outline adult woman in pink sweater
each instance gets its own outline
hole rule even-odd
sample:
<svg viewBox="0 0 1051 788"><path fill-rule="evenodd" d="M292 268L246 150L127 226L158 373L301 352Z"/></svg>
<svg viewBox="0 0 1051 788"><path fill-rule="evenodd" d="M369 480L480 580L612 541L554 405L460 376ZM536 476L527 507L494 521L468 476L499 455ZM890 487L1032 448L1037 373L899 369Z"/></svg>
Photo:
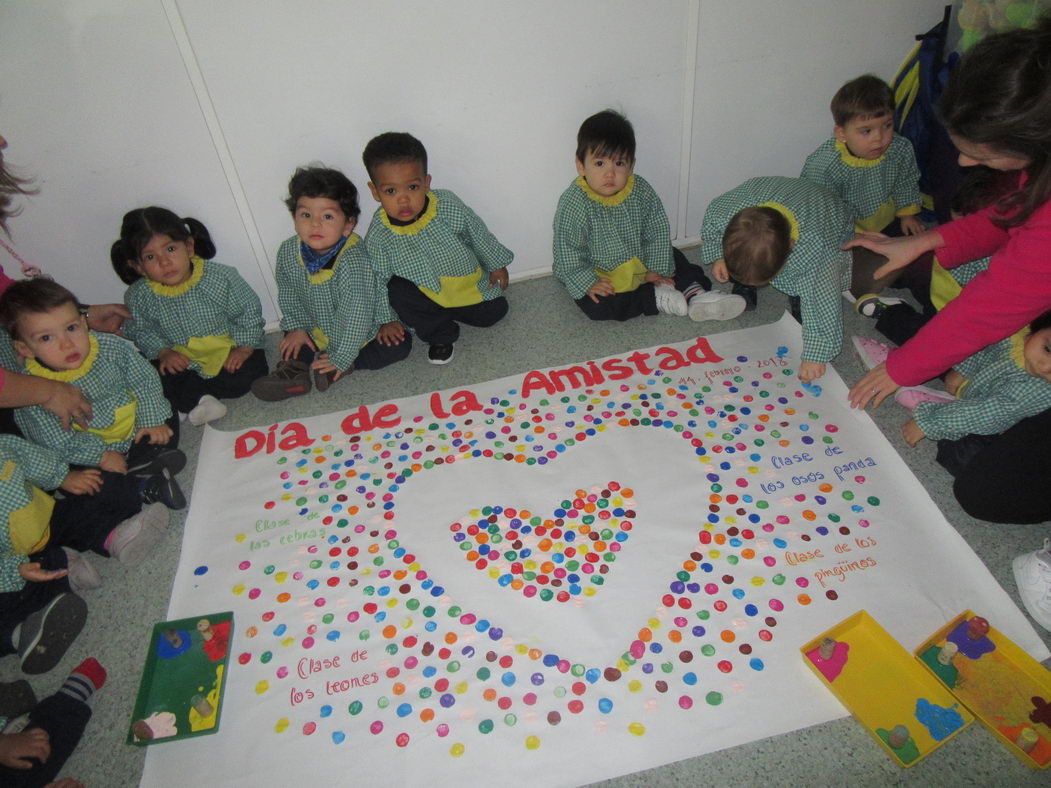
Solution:
<svg viewBox="0 0 1051 788"><path fill-rule="evenodd" d="M944 373L957 362L1023 328L1051 306L1051 16L1033 30L1018 30L986 38L962 59L951 77L939 105L943 121L959 152L959 164L1019 172L1019 188L990 207L917 236L896 238L862 234L845 246L864 246L889 258L876 276L904 267L924 253L936 250L939 264L948 269L992 254L988 270L979 275L920 331L850 389L850 402L855 408L880 403L902 385L916 385Z"/></svg>
<svg viewBox="0 0 1051 788"><path fill-rule="evenodd" d="M936 250L939 264L946 268L991 255L990 265L910 340L889 354L888 359L865 375L852 387L849 396L853 408L879 404L902 385L917 385L942 373L973 353L1018 331L1051 306L1051 16L1033 30L1019 30L988 37L962 58L943 94L939 111L964 165L1018 173L1018 187L990 207L917 236L895 238L867 235L857 237L846 246L864 246L889 258L877 276L904 267L924 253ZM1040 522L1051 519L1051 499L1045 482L1051 477L1051 411L1026 419L992 441L956 480L955 492L962 507L977 518L1000 522ZM1047 616L1051 616L1051 592L1049 588ZM1051 553L1046 576L1051 583Z"/></svg>

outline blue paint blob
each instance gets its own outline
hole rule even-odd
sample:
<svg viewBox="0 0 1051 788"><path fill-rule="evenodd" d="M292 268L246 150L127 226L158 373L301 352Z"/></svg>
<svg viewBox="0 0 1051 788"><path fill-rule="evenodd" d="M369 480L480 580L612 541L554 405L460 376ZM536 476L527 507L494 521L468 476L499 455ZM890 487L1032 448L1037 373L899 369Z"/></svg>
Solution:
<svg viewBox="0 0 1051 788"><path fill-rule="evenodd" d="M319 711L320 717L324 718L330 716L332 713L332 707L326 704L321 707Z"/></svg>
<svg viewBox="0 0 1051 788"><path fill-rule="evenodd" d="M332 734L332 739L335 744L339 744L343 742L346 737L344 732L340 731L334 731Z"/></svg>
<svg viewBox="0 0 1051 788"><path fill-rule="evenodd" d="M758 658L752 658L749 662L749 666L754 670L758 671L762 671L765 667L765 666L762 660Z"/></svg>
<svg viewBox="0 0 1051 788"><path fill-rule="evenodd" d="M963 720L960 714L955 710L956 704L948 708L938 706L923 698L919 698L916 703L915 714L917 720L927 728L931 736L937 741L941 741L963 726Z"/></svg>
<svg viewBox="0 0 1051 788"><path fill-rule="evenodd" d="M194 571L194 575L199 576L206 574L208 571L208 567L203 565L197 567Z"/></svg>
<svg viewBox="0 0 1051 788"><path fill-rule="evenodd" d="M608 698L601 698L598 702L598 708L603 714L607 714L611 712L613 708L613 702Z"/></svg>

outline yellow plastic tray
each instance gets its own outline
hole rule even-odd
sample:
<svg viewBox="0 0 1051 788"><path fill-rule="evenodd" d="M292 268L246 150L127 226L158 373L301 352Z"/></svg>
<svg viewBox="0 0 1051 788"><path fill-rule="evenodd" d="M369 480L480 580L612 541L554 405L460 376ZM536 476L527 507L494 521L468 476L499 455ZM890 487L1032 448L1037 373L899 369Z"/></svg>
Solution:
<svg viewBox="0 0 1051 788"><path fill-rule="evenodd" d="M962 613L935 633L915 650L915 658L946 687L1012 752L1031 768L1047 768L1051 763L1051 691L1051 673L1008 638L990 626L982 639L969 639L967 633L968 623L976 614L969 610ZM948 640L965 646L953 658L949 666L942 665L937 658ZM1028 754L1016 743L1025 728L1031 728L1040 738ZM981 653L975 658L966 657L964 650Z"/></svg>
<svg viewBox="0 0 1051 788"><path fill-rule="evenodd" d="M863 609L805 644L801 649L803 660L896 762L905 767L912 766L971 723L975 717L940 683L935 679ZM905 726L909 738L900 746L891 746L892 733L897 726ZM819 651L825 637L836 641L831 659L824 659Z"/></svg>

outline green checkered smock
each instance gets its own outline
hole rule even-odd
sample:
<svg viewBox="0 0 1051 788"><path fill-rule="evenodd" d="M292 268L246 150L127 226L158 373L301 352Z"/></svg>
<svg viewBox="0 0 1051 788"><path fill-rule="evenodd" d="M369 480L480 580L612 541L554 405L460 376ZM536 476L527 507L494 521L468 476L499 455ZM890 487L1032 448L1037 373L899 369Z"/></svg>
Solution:
<svg viewBox="0 0 1051 788"><path fill-rule="evenodd" d="M621 191L607 198L593 191L582 177L578 177L560 196L554 219L553 272L574 299L582 298L598 278L597 270L612 271L627 261L637 257L647 269L666 277L674 275L669 222L661 201L649 183L636 173Z"/></svg>
<svg viewBox="0 0 1051 788"><path fill-rule="evenodd" d="M234 346L257 348L262 344L264 322L259 298L238 272L232 267L194 256L192 260L193 271L189 280L179 285L168 286L143 278L132 284L125 293L125 303L134 318L124 323L124 335L134 343L148 359L155 359L165 349L187 345L192 338L230 337ZM198 361L193 360L188 367L206 379L216 374L207 374Z"/></svg>
<svg viewBox="0 0 1051 788"><path fill-rule="evenodd" d="M41 447L15 436L0 435L0 593L20 590L26 584L18 572L18 567L25 562L31 549L27 545L36 543L36 550L42 549L46 540L54 500L42 490L56 488L62 483L70 468L55 451Z"/></svg>
<svg viewBox="0 0 1051 788"><path fill-rule="evenodd" d="M375 338L381 325L398 319L388 305L385 289L380 287L360 237L352 233L332 266L311 275L302 261L299 236L294 236L284 241L278 250L275 276L278 287L278 302L282 312L280 326L285 331L303 330L311 334L320 349L328 353L330 361L340 370L349 370L363 346Z"/></svg>
<svg viewBox="0 0 1051 788"><path fill-rule="evenodd" d="M835 195L811 181L784 177L760 177L751 179L712 201L705 213L701 230L703 263L710 264L723 257L722 239L726 227L736 214L746 208L760 206L773 207L788 218L796 242L781 271L769 283L784 294L800 297L803 346L801 360L826 364L839 354L842 343L842 292L849 287L851 275L851 256L838 247L854 235L850 208Z"/></svg>
<svg viewBox="0 0 1051 788"><path fill-rule="evenodd" d="M1024 368L1022 349L1027 331L1016 334L987 347L956 365L955 369L968 380L958 393L957 401L942 403L921 402L915 410L915 420L928 439L956 439L968 434L993 435L1001 433L1023 419L1051 408L1051 383L1028 374Z"/></svg>
<svg viewBox="0 0 1051 788"><path fill-rule="evenodd" d="M419 287L440 293L442 287L439 277L466 277L482 269L477 288L483 301L503 297L504 292L500 287L489 283L487 274L506 267L513 261L513 254L496 239L479 217L451 191L439 189L428 192L428 206L422 215L412 223L404 226L392 225L382 207L376 209L365 239L367 253L385 295L386 285L391 276L398 276L411 281Z"/></svg>
<svg viewBox="0 0 1051 788"><path fill-rule="evenodd" d="M836 194L850 206L854 213L855 228L859 231L881 231L896 218L920 213L919 172L911 141L894 133L891 145L879 159L869 160L854 156L845 145L834 138L829 139L808 157L800 177L815 181Z"/></svg>
<svg viewBox="0 0 1051 788"><path fill-rule="evenodd" d="M34 360L27 360L26 369L30 374L71 383L80 388L92 406L92 418L87 432L76 427L66 431L57 417L38 405L16 409L15 420L24 435L31 441L56 450L71 464L97 466L105 450L126 453L132 444L134 432L141 428L161 426L171 415L170 405L163 394L159 376L155 368L145 360L131 343L112 335L90 332L91 348L88 357L78 370L51 371ZM130 436L117 440L110 440L108 434L123 413L134 417Z"/></svg>

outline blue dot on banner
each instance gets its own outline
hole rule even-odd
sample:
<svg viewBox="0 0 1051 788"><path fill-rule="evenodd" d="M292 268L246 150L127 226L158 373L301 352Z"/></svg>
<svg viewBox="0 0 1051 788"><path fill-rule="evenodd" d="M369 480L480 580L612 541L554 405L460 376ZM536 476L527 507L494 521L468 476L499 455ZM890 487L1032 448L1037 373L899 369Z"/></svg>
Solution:
<svg viewBox="0 0 1051 788"><path fill-rule="evenodd" d="M332 739L335 744L340 744L345 740L346 736L344 732L340 731L334 731L332 734Z"/></svg>
<svg viewBox="0 0 1051 788"><path fill-rule="evenodd" d="M194 571L194 575L200 576L206 574L208 571L208 567L203 565L197 567Z"/></svg>
<svg viewBox="0 0 1051 788"><path fill-rule="evenodd" d="M553 667L557 665L559 661L559 656L552 654L546 654L543 659L543 664L547 667Z"/></svg>
<svg viewBox="0 0 1051 788"><path fill-rule="evenodd" d="M337 641L341 636L340 631L336 630L332 630L326 634L326 639L333 642Z"/></svg>
<svg viewBox="0 0 1051 788"><path fill-rule="evenodd" d="M614 703L608 698L601 698L598 703L598 707L600 711L604 714L608 714L612 711Z"/></svg>
<svg viewBox="0 0 1051 788"><path fill-rule="evenodd" d="M283 635L287 628L287 626L282 623L277 626L274 630L274 636L279 637Z"/></svg>
<svg viewBox="0 0 1051 788"><path fill-rule="evenodd" d="M688 672L683 675L682 679L684 683L691 686L696 685L697 681L697 675L693 672Z"/></svg>
<svg viewBox="0 0 1051 788"><path fill-rule="evenodd" d="M323 718L330 716L332 713L332 707L326 704L321 707L319 711L320 716Z"/></svg>
<svg viewBox="0 0 1051 788"><path fill-rule="evenodd" d="M745 595L745 590L737 588L732 591L732 595L737 599L742 599Z"/></svg>
<svg viewBox="0 0 1051 788"><path fill-rule="evenodd" d="M412 706L407 703L402 703L397 707L396 712L399 717L406 717L412 713Z"/></svg>
<svg viewBox="0 0 1051 788"><path fill-rule="evenodd" d="M752 658L749 663L750 667L754 670L758 671L762 671L765 667L765 665L761 659L757 658Z"/></svg>
<svg viewBox="0 0 1051 788"><path fill-rule="evenodd" d="M429 678L435 675L437 671L436 667L432 666L428 666L423 669L422 674L425 678Z"/></svg>

